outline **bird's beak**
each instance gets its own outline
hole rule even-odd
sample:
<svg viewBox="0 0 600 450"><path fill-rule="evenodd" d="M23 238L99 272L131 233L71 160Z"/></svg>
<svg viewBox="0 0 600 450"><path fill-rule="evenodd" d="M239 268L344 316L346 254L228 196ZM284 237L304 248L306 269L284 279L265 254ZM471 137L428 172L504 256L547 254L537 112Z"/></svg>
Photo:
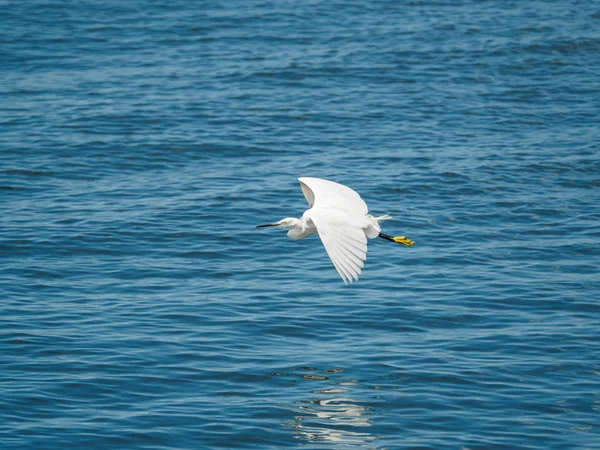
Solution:
<svg viewBox="0 0 600 450"><path fill-rule="evenodd" d="M265 224L257 226L257 228L268 227L272 227L277 226L280 224L278 223L268 223L270 224Z"/></svg>

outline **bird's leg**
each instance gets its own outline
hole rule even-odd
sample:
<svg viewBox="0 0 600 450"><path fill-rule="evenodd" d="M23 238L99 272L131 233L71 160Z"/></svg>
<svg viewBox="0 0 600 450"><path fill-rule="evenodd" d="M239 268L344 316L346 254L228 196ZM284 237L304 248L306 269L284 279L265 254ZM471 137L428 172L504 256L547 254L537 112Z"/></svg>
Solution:
<svg viewBox="0 0 600 450"><path fill-rule="evenodd" d="M414 245L414 241L413 241L409 239L404 236L397 236L395 237L391 236L381 233L379 233L379 237L389 241L401 244L408 246L410 246Z"/></svg>

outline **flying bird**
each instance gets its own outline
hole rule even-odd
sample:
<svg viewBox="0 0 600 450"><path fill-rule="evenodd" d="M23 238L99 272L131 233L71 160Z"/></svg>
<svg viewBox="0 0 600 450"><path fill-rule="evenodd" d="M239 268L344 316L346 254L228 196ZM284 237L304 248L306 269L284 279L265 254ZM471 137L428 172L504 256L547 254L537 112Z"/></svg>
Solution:
<svg viewBox="0 0 600 450"><path fill-rule="evenodd" d="M260 225L256 228L269 227L277 227L289 229L287 236L294 240L300 240L317 232L334 266L345 284L358 279L366 259L367 247L367 238L375 238L379 237L389 241L409 246L415 245L413 241L403 236L394 237L381 233L379 222L391 218L388 214L379 217L375 217L368 213L368 207L359 194L350 188L339 183L317 178L303 177L298 179L305 197L310 208L304 212L301 218L285 218L277 222Z"/></svg>

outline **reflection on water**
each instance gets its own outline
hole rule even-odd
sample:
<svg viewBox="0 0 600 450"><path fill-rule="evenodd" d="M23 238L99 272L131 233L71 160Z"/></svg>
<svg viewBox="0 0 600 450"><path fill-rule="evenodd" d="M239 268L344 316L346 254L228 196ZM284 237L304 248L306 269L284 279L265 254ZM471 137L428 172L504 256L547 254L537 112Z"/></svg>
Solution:
<svg viewBox="0 0 600 450"><path fill-rule="evenodd" d="M350 445L365 448L364 444L376 441L380 437L369 432L373 413L372 409L352 394L363 388L357 380L344 378L343 369L332 369L326 370L321 374L314 368L291 369L287 374L278 374L310 382L301 384L293 383L296 387L305 386L308 399L297 399L293 405L287 406L294 411L294 419L286 421L285 425L295 431L295 438L312 442Z"/></svg>

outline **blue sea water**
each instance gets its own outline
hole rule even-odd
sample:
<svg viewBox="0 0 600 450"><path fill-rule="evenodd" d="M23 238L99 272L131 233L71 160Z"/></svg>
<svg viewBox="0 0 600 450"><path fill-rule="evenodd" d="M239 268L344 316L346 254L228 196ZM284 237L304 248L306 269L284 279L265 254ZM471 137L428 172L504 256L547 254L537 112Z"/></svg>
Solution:
<svg viewBox="0 0 600 450"><path fill-rule="evenodd" d="M0 440L1 449L247 449L600 449L600 4L581 1L236 1L26 1L2 1L0 39ZM301 214L307 207L296 178L300 176L322 177L349 185L363 196L373 214L391 213L382 230L391 235L405 234L417 243L410 248L372 239L362 279L346 288L316 236L293 243L281 230L256 230L255 225Z"/></svg>

